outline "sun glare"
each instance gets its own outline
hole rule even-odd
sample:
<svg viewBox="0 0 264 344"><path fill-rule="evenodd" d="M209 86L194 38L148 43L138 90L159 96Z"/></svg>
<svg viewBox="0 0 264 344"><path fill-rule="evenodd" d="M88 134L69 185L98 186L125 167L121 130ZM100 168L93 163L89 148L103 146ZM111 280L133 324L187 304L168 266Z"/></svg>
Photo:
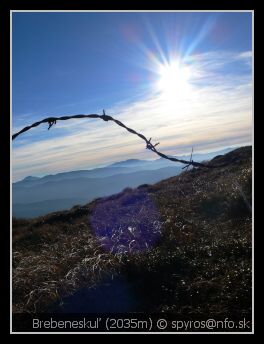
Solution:
<svg viewBox="0 0 264 344"><path fill-rule="evenodd" d="M158 84L158 88L161 93L165 96L170 98L171 97L175 99L184 96L188 93L189 89L190 70L188 66L182 65L177 61L172 62L172 63L160 66L159 74L160 78Z"/></svg>

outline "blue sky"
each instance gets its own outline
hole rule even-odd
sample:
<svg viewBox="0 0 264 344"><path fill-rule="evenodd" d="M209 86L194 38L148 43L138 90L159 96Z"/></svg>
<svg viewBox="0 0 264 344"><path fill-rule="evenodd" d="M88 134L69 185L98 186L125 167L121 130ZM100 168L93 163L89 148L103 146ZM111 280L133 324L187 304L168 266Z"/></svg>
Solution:
<svg viewBox="0 0 264 344"><path fill-rule="evenodd" d="M155 136L163 152L178 155L188 153L193 145L196 151L219 149L223 147L243 145L251 143L252 96L251 79L252 35L251 13L192 12L186 13L45 13L35 13L13 12L12 17L12 102L13 132L35 121L51 115L86 113L102 113L102 109L148 136ZM17 138L13 143L13 179L17 180L29 175L37 176L71 170L90 168L129 158L155 158L136 137L130 137L119 128L96 120L73 121L59 123L48 132L45 126L34 129ZM162 66L170 66L166 75L172 72L171 66L176 61L180 65L176 74L181 76L176 84L161 74ZM168 97L168 89L173 95Z"/></svg>

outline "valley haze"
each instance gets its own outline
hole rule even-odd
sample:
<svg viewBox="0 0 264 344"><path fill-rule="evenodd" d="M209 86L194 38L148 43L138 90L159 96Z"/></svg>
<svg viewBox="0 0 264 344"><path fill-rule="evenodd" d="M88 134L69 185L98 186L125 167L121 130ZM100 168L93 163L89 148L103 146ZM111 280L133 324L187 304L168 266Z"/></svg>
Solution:
<svg viewBox="0 0 264 344"><path fill-rule="evenodd" d="M133 188L143 184L153 184L181 173L183 165L162 158L154 160L145 160L131 159L114 163L105 167L88 170L81 170L66 172L40 177L29 176L20 181L13 183L13 192L12 197L13 209L13 217L20 218L32 218L50 213L51 212L69 209L76 205L83 205L99 197L105 197L120 192L125 188L129 187ZM192 158L196 161L204 161L209 160L218 155L224 154L233 150L235 148L227 148L219 151L201 154L194 154ZM189 159L191 156L182 156L183 159Z"/></svg>

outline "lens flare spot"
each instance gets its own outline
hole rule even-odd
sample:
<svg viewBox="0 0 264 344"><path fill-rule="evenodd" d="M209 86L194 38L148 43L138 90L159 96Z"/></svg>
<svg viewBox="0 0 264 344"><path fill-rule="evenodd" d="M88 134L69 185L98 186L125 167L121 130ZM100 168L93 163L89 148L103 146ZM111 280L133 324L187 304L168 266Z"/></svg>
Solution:
<svg viewBox="0 0 264 344"><path fill-rule="evenodd" d="M108 197L99 201L96 205L90 218L91 227L98 239L102 248L107 251L114 253L127 254L145 251L152 247L159 240L161 232L161 223L159 219L159 213L152 199L144 190L136 189L123 192L119 194Z"/></svg>

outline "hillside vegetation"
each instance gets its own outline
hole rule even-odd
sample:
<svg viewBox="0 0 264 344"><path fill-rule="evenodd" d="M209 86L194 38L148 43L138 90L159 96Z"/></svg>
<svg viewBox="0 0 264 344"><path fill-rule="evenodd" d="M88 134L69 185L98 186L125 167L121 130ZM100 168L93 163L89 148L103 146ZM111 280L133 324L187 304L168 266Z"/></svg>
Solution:
<svg viewBox="0 0 264 344"><path fill-rule="evenodd" d="M134 189L128 188L117 194L107 197L97 199L84 206L75 206L70 211L57 212L30 220L13 219L13 312L40 312L55 311L60 312L127 311L172 312L191 315L195 314L239 316L251 314L251 235L252 223L251 212L252 176L251 147L242 147L222 156L216 157L207 164L227 164L223 167L208 169L195 168L153 185L142 185Z"/></svg>

